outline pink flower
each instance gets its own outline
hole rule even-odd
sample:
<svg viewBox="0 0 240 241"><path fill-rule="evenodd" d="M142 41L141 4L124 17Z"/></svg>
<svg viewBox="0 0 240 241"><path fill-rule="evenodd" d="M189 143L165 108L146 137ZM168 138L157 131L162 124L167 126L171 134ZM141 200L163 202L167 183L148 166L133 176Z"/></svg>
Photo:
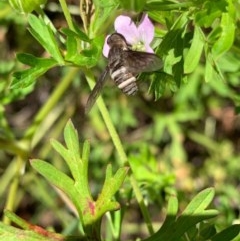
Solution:
<svg viewBox="0 0 240 241"><path fill-rule="evenodd" d="M133 50L140 50L146 52L152 53L154 52L150 45L154 37L154 26L148 17L147 14L144 14L138 26L137 27L133 21L132 21L130 17L122 15L118 16L115 20L114 25L116 32L122 34L125 38L127 42L127 43L131 45ZM103 54L106 58L107 57L110 49L107 43L107 38L110 36L106 36L105 43L103 49Z"/></svg>

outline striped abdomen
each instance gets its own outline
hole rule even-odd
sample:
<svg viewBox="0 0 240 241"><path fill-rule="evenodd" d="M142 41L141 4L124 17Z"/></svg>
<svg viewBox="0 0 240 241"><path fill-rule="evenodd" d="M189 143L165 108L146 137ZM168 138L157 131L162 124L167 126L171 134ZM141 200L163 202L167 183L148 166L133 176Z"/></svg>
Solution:
<svg viewBox="0 0 240 241"><path fill-rule="evenodd" d="M115 82L119 89L120 89L127 95L133 95L137 92L138 88L136 83L136 79L134 75L128 71L126 67L119 65L121 64L117 64L113 66L112 65L112 69L110 65L110 75L111 77Z"/></svg>

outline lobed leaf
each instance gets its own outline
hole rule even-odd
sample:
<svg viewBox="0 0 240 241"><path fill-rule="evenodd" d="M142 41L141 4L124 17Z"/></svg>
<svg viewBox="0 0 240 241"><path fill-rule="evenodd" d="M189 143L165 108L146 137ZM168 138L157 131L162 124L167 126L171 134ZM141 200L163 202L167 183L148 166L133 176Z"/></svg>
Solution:
<svg viewBox="0 0 240 241"><path fill-rule="evenodd" d="M77 191L74 187L74 180L69 177L65 174L57 169L52 165L44 161L37 159L32 159L30 162L32 167L37 171L53 185L55 186L64 192L73 202L78 210L80 217L81 213L80 209L81 205L79 197L79 193Z"/></svg>
<svg viewBox="0 0 240 241"><path fill-rule="evenodd" d="M34 84L38 78L39 77L49 70L49 69L53 67L57 64L55 60L53 59L42 59L32 58L28 58L30 55L26 58L27 55L25 54L21 55L20 54L20 59L27 63L32 60L33 60L32 64L34 67L18 72L15 72L13 75L13 79L12 79L10 87L15 89L26 88Z"/></svg>
<svg viewBox="0 0 240 241"><path fill-rule="evenodd" d="M57 42L52 31L52 30L49 25L48 25L41 19L36 17L35 15L29 14L28 20L31 27L29 30L30 32L35 38L50 54L60 65L64 65L64 61L59 49L58 46Z"/></svg>
<svg viewBox="0 0 240 241"><path fill-rule="evenodd" d="M67 42L67 54L65 57L66 60L73 63L73 64L90 68L96 65L98 62L102 52L103 42L103 36L95 37L97 38L93 39L88 47L79 52L78 52L76 39L72 36L69 36Z"/></svg>
<svg viewBox="0 0 240 241"><path fill-rule="evenodd" d="M65 128L64 129L64 139L68 149L71 153L71 155L74 155L74 160L76 161L80 159L80 152L78 136L77 131L74 127L71 121L68 121Z"/></svg>

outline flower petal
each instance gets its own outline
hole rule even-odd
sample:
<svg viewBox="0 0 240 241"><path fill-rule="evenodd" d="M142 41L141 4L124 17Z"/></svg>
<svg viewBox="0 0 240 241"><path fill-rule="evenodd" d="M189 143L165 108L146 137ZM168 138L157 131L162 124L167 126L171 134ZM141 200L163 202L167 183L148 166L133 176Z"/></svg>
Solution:
<svg viewBox="0 0 240 241"><path fill-rule="evenodd" d="M154 26L148 17L147 13L146 15L145 13L142 17L140 24L138 26L138 31L140 36L140 40L144 43L149 45L152 41L154 37Z"/></svg>
<svg viewBox="0 0 240 241"><path fill-rule="evenodd" d="M139 33L137 28L135 24L131 19L130 17L122 15L119 15L115 20L114 25L116 32L122 34L125 38L128 43L132 45L132 44L136 44L139 40Z"/></svg>
<svg viewBox="0 0 240 241"><path fill-rule="evenodd" d="M145 52L150 53L154 53L153 49L149 46L151 45L146 45L145 43Z"/></svg>
<svg viewBox="0 0 240 241"><path fill-rule="evenodd" d="M106 35L108 36L105 38L104 46L103 47L103 51L102 52L105 57L108 58L108 56L110 48L108 44L107 43L107 39L108 39L110 35Z"/></svg>

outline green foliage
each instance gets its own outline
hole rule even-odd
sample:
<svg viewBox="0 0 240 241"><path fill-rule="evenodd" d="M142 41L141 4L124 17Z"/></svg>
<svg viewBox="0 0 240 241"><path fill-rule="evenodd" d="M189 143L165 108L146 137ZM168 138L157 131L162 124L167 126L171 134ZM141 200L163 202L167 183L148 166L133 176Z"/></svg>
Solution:
<svg viewBox="0 0 240 241"><path fill-rule="evenodd" d="M28 87L35 83L35 81L38 77L42 75L51 68L55 66L56 66L57 62L53 59L37 58L33 55L27 54L22 53L17 55L18 60L27 65L31 66L32 67L28 69L20 72L15 72L13 76L13 79L11 83L11 88L15 88L18 89L23 88L23 89Z"/></svg>
<svg viewBox="0 0 240 241"><path fill-rule="evenodd" d="M79 6L69 5L63 0L55 5L49 2L41 1L0 1L0 171L0 207L5 209L0 227L0 240L15 240L21 237L25 240L129 240L208 241L239 241L239 209L240 205L239 178L239 116L240 100L239 96L240 76L239 0L206 0L186 1L136 0L127 1L108 0L79 1ZM155 36L152 47L164 64L161 70L150 74L144 73L138 76L139 94L131 97L125 96L109 82L103 89L103 98L99 97L91 112L86 115L84 109L87 98L97 79L106 64L101 57L105 37L114 31L114 20L118 15L125 14L138 22L142 13L147 13L155 27ZM18 11L26 13L36 11L24 17L11 9L10 4ZM13 213L26 217L31 217L31 225ZM11 227L10 222L16 223L19 228ZM65 145L61 144L62 132Z"/></svg>
<svg viewBox="0 0 240 241"><path fill-rule="evenodd" d="M23 0L19 1L15 0L10 0L9 2L11 5L15 10L20 12L21 13L28 13L34 11L32 10L36 10L40 8L40 6L46 3L46 0L37 0L37 1L35 0L31 1L27 0Z"/></svg>
<svg viewBox="0 0 240 241"><path fill-rule="evenodd" d="M90 148L88 141L83 144L82 152L80 152L76 130L75 131L71 122L69 122L66 126L64 132L64 136L67 148L63 147L59 142L53 140L52 145L57 152L64 158L70 170L73 179L63 173L50 164L44 161L35 159L31 160L31 165L52 184L64 192L71 200L78 211L79 216L83 224L87 237L98 239L100 239L99 220L106 212L115 210L120 207L118 203L112 200L114 195L120 187L127 173L128 167L119 168L115 175L112 174L112 168L109 164L106 171L106 176L102 190L96 201L94 201L89 189L88 178L88 161Z"/></svg>
<svg viewBox="0 0 240 241"><path fill-rule="evenodd" d="M211 201L214 193L213 189L209 188L201 192L195 197L193 199L179 217L176 217L177 213L176 207L178 207L176 197L169 201L170 204L168 208L168 215L162 227L151 237L145 240L157 240L166 239L170 241L178 239L183 240L184 233L186 232L188 233L191 227L204 220L209 219L217 215L216 210L205 210ZM195 240L196 237L192 237L191 240Z"/></svg>

